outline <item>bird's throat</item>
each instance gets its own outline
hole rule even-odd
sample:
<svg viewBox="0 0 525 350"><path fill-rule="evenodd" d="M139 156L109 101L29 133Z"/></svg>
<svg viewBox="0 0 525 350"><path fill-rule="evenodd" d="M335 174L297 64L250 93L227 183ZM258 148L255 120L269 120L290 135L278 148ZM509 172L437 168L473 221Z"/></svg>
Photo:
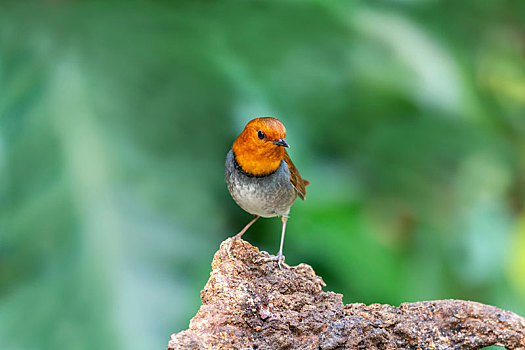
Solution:
<svg viewBox="0 0 525 350"><path fill-rule="evenodd" d="M244 146L236 145L235 142L232 148L236 161L245 173L255 176L262 176L271 174L278 170L284 157L284 149L281 147L270 147L266 148L256 147L253 148Z"/></svg>

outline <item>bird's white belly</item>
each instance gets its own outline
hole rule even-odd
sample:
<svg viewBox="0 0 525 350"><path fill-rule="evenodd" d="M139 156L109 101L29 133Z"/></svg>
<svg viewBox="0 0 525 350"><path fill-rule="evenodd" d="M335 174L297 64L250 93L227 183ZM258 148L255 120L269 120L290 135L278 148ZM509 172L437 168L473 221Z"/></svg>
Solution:
<svg viewBox="0 0 525 350"><path fill-rule="evenodd" d="M293 203L297 197L297 193L293 187L290 180L290 173L287 164L283 161L280 167L275 173L265 176L257 177L248 175L235 167L232 151L231 150L226 159L226 181L230 192L233 198L240 207L249 213L264 217L287 216Z"/></svg>
<svg viewBox="0 0 525 350"><path fill-rule="evenodd" d="M287 216L295 199L294 196L286 195L286 190L282 186L278 186L277 191L273 193L260 188L260 186L248 183L237 187L231 192L234 199L241 208L247 212L256 215L264 217Z"/></svg>

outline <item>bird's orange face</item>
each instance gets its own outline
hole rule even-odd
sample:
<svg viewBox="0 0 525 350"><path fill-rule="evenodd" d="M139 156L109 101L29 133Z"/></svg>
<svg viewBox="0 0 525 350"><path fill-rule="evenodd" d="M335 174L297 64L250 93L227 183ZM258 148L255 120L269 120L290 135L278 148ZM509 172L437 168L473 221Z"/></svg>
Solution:
<svg viewBox="0 0 525 350"><path fill-rule="evenodd" d="M256 176L260 176L270 174L276 171L279 167L284 157L285 152L284 147L289 147L285 140L286 130L284 126L278 119L269 117L264 117L251 120L246 126L243 131L234 142L232 148L237 162L245 172Z"/></svg>

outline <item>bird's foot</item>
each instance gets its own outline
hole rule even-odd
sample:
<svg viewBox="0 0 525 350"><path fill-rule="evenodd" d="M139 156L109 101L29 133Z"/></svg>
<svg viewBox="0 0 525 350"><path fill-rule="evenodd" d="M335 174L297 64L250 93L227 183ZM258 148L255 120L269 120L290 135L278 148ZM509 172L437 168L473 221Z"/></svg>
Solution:
<svg viewBox="0 0 525 350"><path fill-rule="evenodd" d="M279 268L283 268L284 267L288 269L291 267L284 262L285 258L285 256L281 253L279 253L275 256L271 256L263 258L262 261L267 262L273 261L277 261L278 263Z"/></svg>
<svg viewBox="0 0 525 350"><path fill-rule="evenodd" d="M223 245L223 244L227 244L227 246L226 250L229 258L233 260L233 256L231 254L231 250L233 242L234 242L241 239L243 231L242 233L239 233L234 236L229 238L221 243L220 248L221 249Z"/></svg>

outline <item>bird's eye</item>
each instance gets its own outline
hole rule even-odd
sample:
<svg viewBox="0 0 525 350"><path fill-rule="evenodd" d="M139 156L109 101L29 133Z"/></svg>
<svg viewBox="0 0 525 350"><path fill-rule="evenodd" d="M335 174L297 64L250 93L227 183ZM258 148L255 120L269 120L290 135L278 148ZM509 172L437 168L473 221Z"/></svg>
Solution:
<svg viewBox="0 0 525 350"><path fill-rule="evenodd" d="M259 130L257 134L258 138L261 140L263 140L265 138L265 134L261 131Z"/></svg>

